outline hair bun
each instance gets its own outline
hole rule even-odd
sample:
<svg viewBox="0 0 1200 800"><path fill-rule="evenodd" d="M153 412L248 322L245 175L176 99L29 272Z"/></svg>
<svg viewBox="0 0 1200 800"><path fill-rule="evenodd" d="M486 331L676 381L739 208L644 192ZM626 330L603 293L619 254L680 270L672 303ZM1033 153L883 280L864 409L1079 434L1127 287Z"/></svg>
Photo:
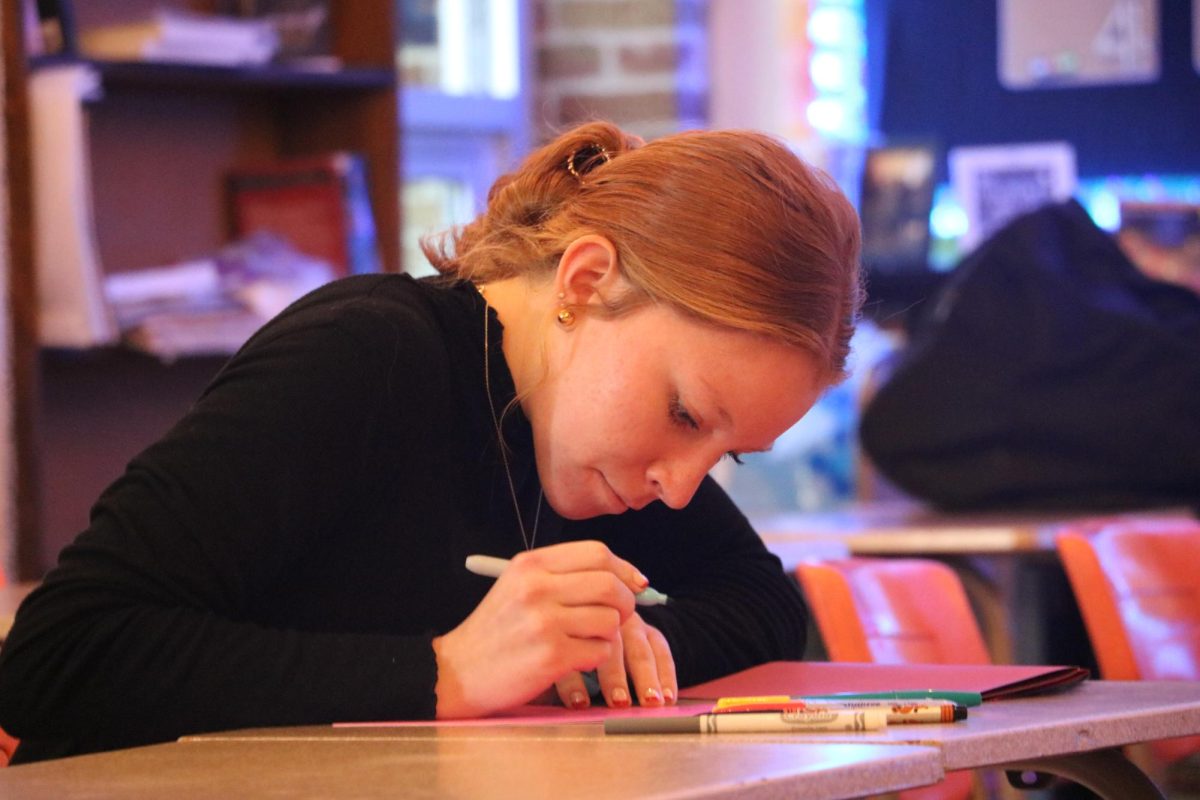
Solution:
<svg viewBox="0 0 1200 800"><path fill-rule="evenodd" d="M591 143L578 148L570 153L566 160L566 168L569 173L579 180L599 166L608 163L612 157L609 151L604 145L597 143Z"/></svg>

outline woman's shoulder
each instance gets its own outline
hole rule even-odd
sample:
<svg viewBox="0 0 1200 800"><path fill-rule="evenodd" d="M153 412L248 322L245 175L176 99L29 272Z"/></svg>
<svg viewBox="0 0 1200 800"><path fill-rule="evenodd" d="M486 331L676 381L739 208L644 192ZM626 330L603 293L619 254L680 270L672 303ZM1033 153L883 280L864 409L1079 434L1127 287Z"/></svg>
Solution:
<svg viewBox="0 0 1200 800"><path fill-rule="evenodd" d="M445 393L461 342L475 329L471 295L458 286L428 282L397 274L370 274L338 279L307 294L264 325L222 369L206 391L206 396L221 387L264 386L280 380L302 381L346 393L358 391L375 397L381 387L386 397L416 389L431 394Z"/></svg>
<svg viewBox="0 0 1200 800"><path fill-rule="evenodd" d="M418 347L442 341L469 317L469 296L461 286L443 280L417 279L405 274L370 274L351 276L328 283L298 300L265 325L251 342L281 338L318 338L335 332L352 338L365 345L401 341Z"/></svg>

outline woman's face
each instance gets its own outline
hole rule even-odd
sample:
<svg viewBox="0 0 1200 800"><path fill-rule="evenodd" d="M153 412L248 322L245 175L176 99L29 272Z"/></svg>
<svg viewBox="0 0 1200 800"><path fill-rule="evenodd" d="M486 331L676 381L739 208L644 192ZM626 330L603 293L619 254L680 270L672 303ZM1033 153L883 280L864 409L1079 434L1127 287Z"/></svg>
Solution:
<svg viewBox="0 0 1200 800"><path fill-rule="evenodd" d="M800 350L748 334L703 324L662 306L649 305L614 319L582 314L572 330L555 332L548 353L548 376L522 404L533 426L537 465L547 500L558 513L571 520L638 509L658 499L675 509L687 505L707 472L726 454L763 451L810 409L825 387L814 359Z"/></svg>

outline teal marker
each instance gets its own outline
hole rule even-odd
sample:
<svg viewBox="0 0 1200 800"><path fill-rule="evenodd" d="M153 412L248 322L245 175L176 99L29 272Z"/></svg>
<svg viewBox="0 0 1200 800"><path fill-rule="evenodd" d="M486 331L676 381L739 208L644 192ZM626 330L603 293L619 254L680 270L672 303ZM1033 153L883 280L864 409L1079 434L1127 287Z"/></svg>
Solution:
<svg viewBox="0 0 1200 800"><path fill-rule="evenodd" d="M471 555L466 558L465 566L468 571L485 577L498 578L510 562L506 559L483 555ZM652 588L648 587L635 595L635 600L638 605L646 606L657 605L665 605L668 600L668 596Z"/></svg>
<svg viewBox="0 0 1200 800"><path fill-rule="evenodd" d="M924 700L947 700L967 708L981 705L983 701L980 693L971 691L931 690L916 690L873 692L852 692L821 695L805 695L794 698L800 700L846 701L865 700L897 700L901 701Z"/></svg>

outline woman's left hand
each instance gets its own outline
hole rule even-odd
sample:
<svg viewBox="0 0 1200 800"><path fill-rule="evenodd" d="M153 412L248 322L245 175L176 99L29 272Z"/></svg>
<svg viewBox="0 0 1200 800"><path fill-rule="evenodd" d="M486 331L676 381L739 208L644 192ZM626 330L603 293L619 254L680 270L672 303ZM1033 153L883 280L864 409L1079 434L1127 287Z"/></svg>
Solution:
<svg viewBox="0 0 1200 800"><path fill-rule="evenodd" d="M628 690L631 684L641 706L658 706L674 704L678 694L675 667L668 643L660 631L647 623L635 612L621 625L619 646L613 647L610 659L596 668L597 678L608 707L624 708L634 704ZM568 708L581 709L591 705L588 691L580 673L572 673L558 680L555 688L562 703Z"/></svg>

